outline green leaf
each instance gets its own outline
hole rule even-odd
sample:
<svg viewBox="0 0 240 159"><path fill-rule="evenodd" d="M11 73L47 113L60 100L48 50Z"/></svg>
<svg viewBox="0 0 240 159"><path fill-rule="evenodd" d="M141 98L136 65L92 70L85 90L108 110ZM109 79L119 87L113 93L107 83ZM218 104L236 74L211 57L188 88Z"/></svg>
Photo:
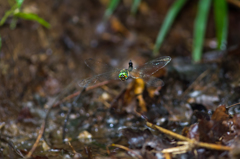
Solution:
<svg viewBox="0 0 240 159"><path fill-rule="evenodd" d="M163 24L158 34L153 51L153 55L156 56L158 55L159 48L160 48L165 37L172 24L178 13L183 6L186 2L186 0L176 0L169 10L165 19L164 20Z"/></svg>
<svg viewBox="0 0 240 159"><path fill-rule="evenodd" d="M193 48L192 57L195 62L200 61L202 54L202 49L205 32L206 28L207 20L208 13L210 9L211 0L199 0L198 7L197 16L194 23Z"/></svg>
<svg viewBox="0 0 240 159"><path fill-rule="evenodd" d="M18 8L21 8L22 4L24 1L25 0L16 0L16 2L18 6Z"/></svg>
<svg viewBox="0 0 240 159"><path fill-rule="evenodd" d="M139 5L141 1L142 0L134 0L134 1L131 8L131 13L135 15L139 6Z"/></svg>
<svg viewBox="0 0 240 159"><path fill-rule="evenodd" d="M214 8L215 24L216 28L217 44L217 48L221 50L225 50L226 49L227 41L227 37L228 31L227 33L228 28L228 24L227 9L227 4L226 0L214 0L213 2Z"/></svg>
<svg viewBox="0 0 240 159"><path fill-rule="evenodd" d="M14 16L17 17L27 20L30 20L35 21L39 23L45 27L48 28L50 28L50 24L43 19L41 18L37 15L32 13L28 13L18 12L19 13L15 13Z"/></svg>
<svg viewBox="0 0 240 159"><path fill-rule="evenodd" d="M110 0L109 6L108 7L105 12L104 16L104 20L108 20L110 16L111 16L113 12L116 8L120 1L121 0Z"/></svg>
<svg viewBox="0 0 240 159"><path fill-rule="evenodd" d="M6 11L3 17L0 22L0 26L2 26L5 22L9 16L13 15L14 11L18 8L17 5L17 4L13 6L10 10Z"/></svg>

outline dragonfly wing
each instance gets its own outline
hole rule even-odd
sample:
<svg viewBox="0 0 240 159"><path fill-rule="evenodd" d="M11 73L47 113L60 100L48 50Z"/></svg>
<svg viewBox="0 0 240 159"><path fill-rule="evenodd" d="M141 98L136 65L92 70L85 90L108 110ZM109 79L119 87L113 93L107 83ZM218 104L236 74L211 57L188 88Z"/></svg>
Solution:
<svg viewBox="0 0 240 159"><path fill-rule="evenodd" d="M129 71L130 77L131 77L135 79L140 78L142 78L141 72L135 68L130 72Z"/></svg>
<svg viewBox="0 0 240 159"><path fill-rule="evenodd" d="M142 79L145 76L149 76L155 73L160 69L164 67L171 61L171 57L167 56L163 56L148 62L144 64L142 68L137 69L133 69L135 70L135 74L141 77Z"/></svg>
<svg viewBox="0 0 240 159"><path fill-rule="evenodd" d="M87 87L93 84L94 83L96 83L97 79L97 77L95 76L91 78L87 78L79 82L78 85L81 87Z"/></svg>
<svg viewBox="0 0 240 159"><path fill-rule="evenodd" d="M164 86L164 82L160 79L152 76L148 76L143 78L146 83L148 87L160 87Z"/></svg>
<svg viewBox="0 0 240 159"><path fill-rule="evenodd" d="M80 87L86 87L94 85L100 82L111 80L118 80L118 77L120 70L116 70L114 71L108 72L94 76L95 77L88 78L83 80L78 83Z"/></svg>
<svg viewBox="0 0 240 159"><path fill-rule="evenodd" d="M90 58L85 60L85 64L97 74L101 74L105 72L111 72L115 70L118 70L113 67L100 61L95 60L95 59Z"/></svg>

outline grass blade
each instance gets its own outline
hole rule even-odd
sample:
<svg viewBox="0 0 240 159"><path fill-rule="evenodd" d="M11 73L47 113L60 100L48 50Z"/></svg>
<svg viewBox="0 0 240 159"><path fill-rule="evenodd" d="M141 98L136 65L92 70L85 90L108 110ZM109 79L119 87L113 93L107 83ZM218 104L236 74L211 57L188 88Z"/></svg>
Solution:
<svg viewBox="0 0 240 159"><path fill-rule="evenodd" d="M142 0L134 0L134 1L131 8L131 13L135 15L139 6L139 5L141 1Z"/></svg>
<svg viewBox="0 0 240 159"><path fill-rule="evenodd" d="M15 5L11 8L11 9L6 12L0 22L0 26L2 26L4 24L8 17L12 15L14 11L18 8L17 4Z"/></svg>
<svg viewBox="0 0 240 159"><path fill-rule="evenodd" d="M169 10L165 19L164 20L163 24L158 34L153 51L153 55L156 56L158 55L159 48L161 47L163 41L175 18L180 10L186 2L188 0L176 0Z"/></svg>
<svg viewBox="0 0 240 159"><path fill-rule="evenodd" d="M35 21L39 23L45 27L48 28L50 28L50 24L43 19L41 18L37 15L32 13L28 13L18 12L19 13L15 13L14 16L17 17L27 20L30 20Z"/></svg>
<svg viewBox="0 0 240 159"><path fill-rule="evenodd" d="M214 8L215 24L216 28L217 44L217 48L221 50L225 50L226 48L227 43L228 25L227 8L227 4L226 0L214 0L213 2Z"/></svg>
<svg viewBox="0 0 240 159"><path fill-rule="evenodd" d="M18 6L18 8L21 8L22 4L24 1L25 0L16 0L16 2Z"/></svg>
<svg viewBox="0 0 240 159"><path fill-rule="evenodd" d="M104 20L108 20L110 16L111 16L113 12L116 8L120 1L121 0L110 0L110 1L109 5L104 14Z"/></svg>
<svg viewBox="0 0 240 159"><path fill-rule="evenodd" d="M211 0L199 0L197 15L196 20L195 18L194 29L193 46L193 48L192 57L195 62L200 61L202 53L202 47L205 33L207 20L208 13L210 9Z"/></svg>

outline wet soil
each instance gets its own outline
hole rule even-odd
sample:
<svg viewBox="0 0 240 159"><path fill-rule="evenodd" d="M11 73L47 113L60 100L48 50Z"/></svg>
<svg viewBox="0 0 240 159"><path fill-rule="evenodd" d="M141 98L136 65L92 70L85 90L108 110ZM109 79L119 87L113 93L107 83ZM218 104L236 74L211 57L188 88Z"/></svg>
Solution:
<svg viewBox="0 0 240 159"><path fill-rule="evenodd" d="M218 144L231 147L231 151L194 147L187 149L183 152L171 155L172 158L238 158L239 140L239 114L240 106L224 109L230 105L240 102L240 73L239 69L240 61L239 33L240 23L240 8L229 3L229 24L228 51L214 51L216 46L214 20L211 12L209 19L204 46L203 60L199 63L192 63L191 58L193 22L196 14L197 3L192 1L187 4L179 15L160 49L159 56L171 56L172 60L167 66L153 75L162 79L166 85L158 88L149 88L142 80L114 81L108 80L101 81L85 89L77 85L80 81L88 77L94 77L94 72L85 65L84 60L90 58L104 62L112 68L127 68L130 59L136 67L142 67L144 63L153 59L152 52L153 46L160 27L173 0L159 1L148 0L143 2L139 10L135 16L130 14L131 3L122 0L110 20L103 21L104 12L107 6L107 0L51 0L38 0L34 1L24 0L23 10L30 10L40 16L51 24L51 28L47 29L35 22L19 19L14 30L10 30L11 16L0 29L0 34L2 38L2 48L0 52L0 158L18 158L29 154L38 136L42 134L31 156L33 158L151 158L168 158L161 151L168 148L177 147L177 139L146 126L147 121L197 141ZM10 7L8 1L1 1L0 6L0 18ZM126 146L127 150L117 145Z"/></svg>

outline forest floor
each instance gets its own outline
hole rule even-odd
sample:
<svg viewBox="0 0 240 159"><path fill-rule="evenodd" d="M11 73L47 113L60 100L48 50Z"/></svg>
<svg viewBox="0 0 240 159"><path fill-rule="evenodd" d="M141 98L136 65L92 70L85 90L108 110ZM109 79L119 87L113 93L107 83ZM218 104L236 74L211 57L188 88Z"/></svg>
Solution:
<svg viewBox="0 0 240 159"><path fill-rule="evenodd" d="M19 19L14 30L10 29L11 17L0 29L0 33L2 40L2 47L0 51L0 158L32 157L36 159L51 158L147 158L151 159L157 158L238 158L240 146L240 121L240 106L228 107L231 105L240 102L240 31L240 9L233 5L229 4L229 28L228 49L224 51L212 51L216 45L213 18L210 14L207 30L202 61L196 64L191 61L192 32L196 10L196 2L189 2L178 16L160 50L159 57L170 56L171 60L167 66L154 73L155 78L160 78L165 84L153 88L146 85L143 79L132 79L125 81L111 80L111 72L95 83L90 83L88 88L79 87L79 83L88 77L97 78L93 72L102 73L119 68L128 68L128 62L132 61L134 66L141 70L146 62L153 60L152 51L155 40L163 20L173 0L165 1L158 1L148 0L143 2L135 16L130 14L131 3L122 0L114 14L108 21L103 21L104 12L107 6L107 1L101 0L74 0L42 0L34 1L26 0L23 5L23 10L29 10L43 18L51 24L51 28L47 29L35 22ZM0 16L1 18L10 7L7 1L1 1L0 6ZM96 59L91 68L95 68L94 72L83 62L90 58ZM108 64L104 66L95 61L101 61Z"/></svg>

